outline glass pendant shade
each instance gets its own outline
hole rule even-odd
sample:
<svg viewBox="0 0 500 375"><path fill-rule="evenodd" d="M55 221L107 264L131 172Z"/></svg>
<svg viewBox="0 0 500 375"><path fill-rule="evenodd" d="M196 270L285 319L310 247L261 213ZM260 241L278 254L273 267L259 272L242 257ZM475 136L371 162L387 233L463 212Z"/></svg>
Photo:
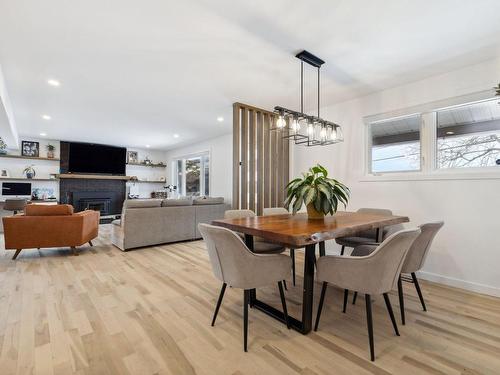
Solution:
<svg viewBox="0 0 500 375"><path fill-rule="evenodd" d="M283 115L280 115L277 120L276 122L276 126L278 129L282 129L285 128L286 124L286 121Z"/></svg>

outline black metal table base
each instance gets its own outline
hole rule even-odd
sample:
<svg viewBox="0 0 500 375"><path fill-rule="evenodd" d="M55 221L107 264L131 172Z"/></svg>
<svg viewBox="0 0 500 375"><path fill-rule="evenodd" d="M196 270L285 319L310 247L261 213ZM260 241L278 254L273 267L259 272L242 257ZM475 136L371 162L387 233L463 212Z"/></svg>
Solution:
<svg viewBox="0 0 500 375"><path fill-rule="evenodd" d="M313 303L314 287L314 271L316 258L315 255L315 244L306 245L305 252L303 288L302 315L301 321L289 315L290 327L303 334L306 334L310 332L312 328ZM273 307L262 301L257 299L256 290L252 290L250 294L250 306L255 308L261 311L283 323L286 324L283 312ZM253 236L249 235L245 235L245 242L248 248L253 250ZM320 255L324 255L324 243L320 243Z"/></svg>

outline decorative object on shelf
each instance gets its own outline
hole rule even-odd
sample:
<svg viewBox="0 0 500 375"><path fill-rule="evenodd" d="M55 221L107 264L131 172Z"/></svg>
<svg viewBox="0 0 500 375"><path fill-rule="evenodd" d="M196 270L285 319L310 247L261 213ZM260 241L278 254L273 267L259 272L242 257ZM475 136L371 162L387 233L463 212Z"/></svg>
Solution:
<svg viewBox="0 0 500 375"><path fill-rule="evenodd" d="M495 87L496 95L496 96L500 96L500 83Z"/></svg>
<svg viewBox="0 0 500 375"><path fill-rule="evenodd" d="M31 141L22 141L21 150L22 148L22 156L33 157L39 157L39 142Z"/></svg>
<svg viewBox="0 0 500 375"><path fill-rule="evenodd" d="M55 157L55 146L49 143L49 144L46 145L47 154L47 158L52 159Z"/></svg>
<svg viewBox="0 0 500 375"><path fill-rule="evenodd" d="M0 171L0 177L6 178L10 177L9 171L7 169L3 169L1 170Z"/></svg>
<svg viewBox="0 0 500 375"><path fill-rule="evenodd" d="M51 200L55 199L54 190L55 189L49 188L33 188L32 193L32 199L35 200Z"/></svg>
<svg viewBox="0 0 500 375"><path fill-rule="evenodd" d="M137 164L139 163L138 158L138 152L136 151L127 151L127 163L132 164Z"/></svg>
<svg viewBox="0 0 500 375"><path fill-rule="evenodd" d="M152 164L151 158L150 160L148 155L147 157L146 155L146 157L143 162L143 164L148 165L148 166Z"/></svg>
<svg viewBox="0 0 500 375"><path fill-rule="evenodd" d="M57 175L55 174L50 174L49 177L49 179L55 179L53 180L57 179Z"/></svg>
<svg viewBox="0 0 500 375"><path fill-rule="evenodd" d="M6 155L7 153L7 145L2 138L1 136L0 139L0 155Z"/></svg>
<svg viewBox="0 0 500 375"><path fill-rule="evenodd" d="M165 176L161 176L160 178L159 176L159 181L161 182L165 182L166 181L166 177Z"/></svg>
<svg viewBox="0 0 500 375"><path fill-rule="evenodd" d="M23 174L25 174L27 179L31 179L35 177L36 176L36 172L34 168L34 166L33 164L28 166L23 170Z"/></svg>
<svg viewBox="0 0 500 375"><path fill-rule="evenodd" d="M151 197L155 199L166 199L168 198L168 194L167 191L158 190L151 193Z"/></svg>
<svg viewBox="0 0 500 375"><path fill-rule="evenodd" d="M308 217L311 219L323 219L326 214L333 215L337 210L340 202L346 207L348 203L350 192L348 187L334 179L328 178L328 173L325 168L318 164L310 169L307 173L303 173L303 177L292 180L286 185L287 198L284 205L287 210L292 206L293 215L305 204L307 208Z"/></svg>
<svg viewBox="0 0 500 375"><path fill-rule="evenodd" d="M301 85L300 98L301 98L300 111L291 110L277 105L274 109L278 115L275 125L271 130L278 131L282 133L283 138L293 141L297 144L311 146L322 145L320 146L335 144L343 141L343 136L341 126L333 122L325 120L320 117L320 68L325 62L316 56L304 50L295 56L301 61L301 68L300 81ZM303 102L304 62L312 66L317 68L317 116L309 115L304 113Z"/></svg>

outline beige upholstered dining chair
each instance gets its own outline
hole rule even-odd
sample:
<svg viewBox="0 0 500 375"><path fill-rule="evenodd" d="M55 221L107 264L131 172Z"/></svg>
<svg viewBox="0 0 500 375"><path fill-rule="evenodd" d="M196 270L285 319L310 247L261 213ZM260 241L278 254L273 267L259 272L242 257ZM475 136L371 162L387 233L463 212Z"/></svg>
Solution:
<svg viewBox="0 0 500 375"><path fill-rule="evenodd" d="M289 214L288 210L282 207L274 207L270 208L264 208L263 211L263 216L280 215ZM292 282L295 287L296 284L296 277L295 256L295 248L289 248L290 256L292 260Z"/></svg>
<svg viewBox="0 0 500 375"><path fill-rule="evenodd" d="M253 246L252 252L259 254L279 254L285 252L286 248L280 244L269 242L259 237L254 237ZM245 209L238 210L226 210L224 217L226 219L233 219L251 217L255 217L256 215L253 210ZM241 237L244 241L244 234L240 233L236 233ZM286 290L287 289L286 280L284 284Z"/></svg>
<svg viewBox="0 0 500 375"><path fill-rule="evenodd" d="M7 211L12 211L15 216L19 211L23 211L25 208L27 204L27 200L23 198L15 198L11 199L6 199L5 202L3 209Z"/></svg>
<svg viewBox="0 0 500 375"><path fill-rule="evenodd" d="M370 255L361 257L345 256L324 256L319 258L317 262L317 279L323 282L315 326L315 332L318 328L328 282L346 290L355 290L365 294L367 320L370 349L370 357L373 362L375 358L374 349L371 294L382 294L395 332L399 337L399 333L388 294L397 284L406 254L414 241L420 233L420 228L399 231L385 239Z"/></svg>
<svg viewBox="0 0 500 375"><path fill-rule="evenodd" d="M289 256L278 254L271 254L263 255L252 253L237 234L228 229L206 224L199 224L198 227L206 243L213 273L223 284L216 306L211 326L214 326L224 294L227 285L244 290L243 308L244 324L243 328L244 336L244 351L247 352L248 320L248 306L250 302L250 292L254 289L276 283L278 285L284 315L288 328L289 324L286 303L283 290L282 281L290 275L291 260Z"/></svg>
<svg viewBox="0 0 500 375"><path fill-rule="evenodd" d="M419 225L421 232L410 248L404 262L398 281L398 291L400 308L402 324L405 325L405 320L404 297L402 284L403 278L402 274L411 274L411 280L407 280L414 284L422 306L423 311L427 311L426 305L421 290L418 280L416 276L416 272L423 268L424 263L432 244L433 240L438 232L444 225L443 221L437 221ZM366 256L375 250L377 246L364 245L354 249L351 255L354 256ZM345 311L345 303L344 305L344 313Z"/></svg>
<svg viewBox="0 0 500 375"><path fill-rule="evenodd" d="M336 239L336 243L342 246L340 255L344 255L345 247L355 248L357 246L365 244L377 244L377 229L372 229L359 232L354 236L346 237L340 237ZM387 209L367 208L361 208L356 211L359 213L369 214L373 214L385 216L392 216L392 211ZM393 233L394 233L405 228L402 224L396 224L382 229L383 240Z"/></svg>

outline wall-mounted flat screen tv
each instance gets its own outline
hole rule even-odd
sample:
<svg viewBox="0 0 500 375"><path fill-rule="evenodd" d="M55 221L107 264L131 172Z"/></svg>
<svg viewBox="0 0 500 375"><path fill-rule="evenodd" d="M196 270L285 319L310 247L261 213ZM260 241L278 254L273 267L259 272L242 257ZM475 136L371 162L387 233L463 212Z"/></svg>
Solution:
<svg viewBox="0 0 500 375"><path fill-rule="evenodd" d="M2 195L7 196L31 196L31 183L27 183L7 182L3 182L2 185Z"/></svg>
<svg viewBox="0 0 500 375"><path fill-rule="evenodd" d="M103 174L112 175L125 175L126 171L126 148L120 147L96 144L86 143L69 142L68 146L68 173L75 173Z"/></svg>

